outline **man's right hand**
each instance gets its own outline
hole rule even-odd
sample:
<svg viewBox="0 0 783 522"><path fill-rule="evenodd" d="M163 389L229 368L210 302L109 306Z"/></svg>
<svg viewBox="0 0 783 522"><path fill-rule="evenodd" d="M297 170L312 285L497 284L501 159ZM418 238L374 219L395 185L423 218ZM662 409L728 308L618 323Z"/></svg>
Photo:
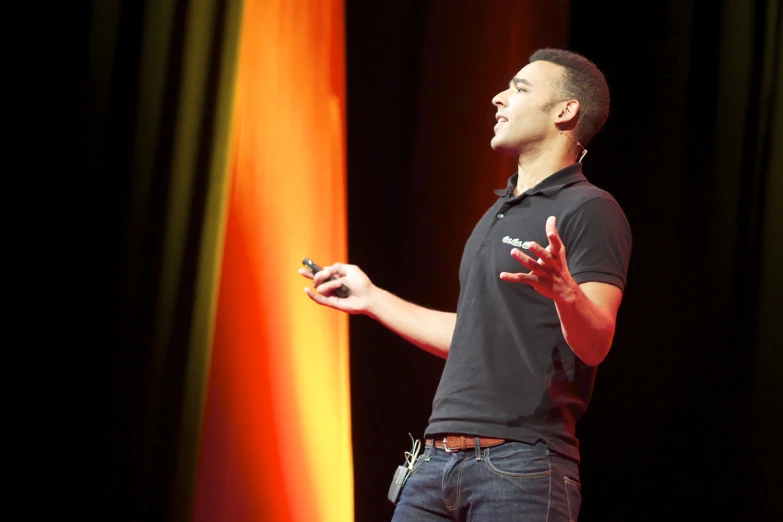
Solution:
<svg viewBox="0 0 783 522"><path fill-rule="evenodd" d="M313 280L313 288L305 287L305 292L316 303L352 314L364 314L380 322L383 326L419 347L444 359L447 358L456 323L456 314L431 310L403 300L390 293L375 286L365 274L357 266L338 263L327 267L314 276L307 270L301 267L298 272L304 277ZM351 292L348 298L341 298L331 294L342 285L347 286ZM325 281L331 277L335 277L333 281Z"/></svg>
<svg viewBox="0 0 783 522"><path fill-rule="evenodd" d="M370 304L376 288L363 271L354 265L336 263L323 269L314 276L311 272L303 268L298 269L299 274L313 281L313 288L306 287L305 292L316 303L352 314L367 314L370 309ZM338 297L332 293L343 285L347 286L350 290L350 296L346 298ZM334 277L333 281L326 282L330 277Z"/></svg>

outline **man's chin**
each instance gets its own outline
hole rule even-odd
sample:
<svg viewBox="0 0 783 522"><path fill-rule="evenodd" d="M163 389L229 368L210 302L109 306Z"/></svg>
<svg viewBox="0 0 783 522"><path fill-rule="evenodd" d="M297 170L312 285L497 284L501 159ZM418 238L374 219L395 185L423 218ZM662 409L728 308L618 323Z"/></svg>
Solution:
<svg viewBox="0 0 783 522"><path fill-rule="evenodd" d="M519 150L515 147L514 147L500 139L496 135L491 141L490 145L493 150L502 154L512 156L519 156Z"/></svg>

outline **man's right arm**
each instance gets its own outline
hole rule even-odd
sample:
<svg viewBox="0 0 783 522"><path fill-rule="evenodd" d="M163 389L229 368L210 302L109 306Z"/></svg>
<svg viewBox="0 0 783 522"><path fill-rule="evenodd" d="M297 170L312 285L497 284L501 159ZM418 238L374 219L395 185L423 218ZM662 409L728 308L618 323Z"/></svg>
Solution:
<svg viewBox="0 0 783 522"><path fill-rule="evenodd" d="M428 309L406 301L374 285L366 275L355 265L338 264L326 267L314 277L306 270L300 268L299 273L306 277L314 279L315 290L308 287L304 290L312 300L319 304L352 314L364 314L376 320L389 329L415 345L433 354L445 359L448 353L456 322L456 314ZM339 298L331 293L344 284L352 291L348 298ZM335 277L333 281L325 282L329 277Z"/></svg>

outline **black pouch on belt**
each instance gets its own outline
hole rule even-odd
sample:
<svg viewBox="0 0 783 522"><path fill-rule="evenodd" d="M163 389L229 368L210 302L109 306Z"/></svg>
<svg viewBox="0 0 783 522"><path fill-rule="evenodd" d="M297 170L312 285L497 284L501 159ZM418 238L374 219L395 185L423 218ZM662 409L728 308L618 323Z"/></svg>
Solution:
<svg viewBox="0 0 783 522"><path fill-rule="evenodd" d="M414 440L411 434L409 435L413 444L411 451L405 453L406 465L398 466L389 489L387 497L395 506L398 502L405 483L410 475L417 460L419 452L421 448L421 444L419 440Z"/></svg>
<svg viewBox="0 0 783 522"><path fill-rule="evenodd" d="M408 467L402 465L397 468L388 492L388 499L395 505L396 505L400 497L404 485L411 471Z"/></svg>

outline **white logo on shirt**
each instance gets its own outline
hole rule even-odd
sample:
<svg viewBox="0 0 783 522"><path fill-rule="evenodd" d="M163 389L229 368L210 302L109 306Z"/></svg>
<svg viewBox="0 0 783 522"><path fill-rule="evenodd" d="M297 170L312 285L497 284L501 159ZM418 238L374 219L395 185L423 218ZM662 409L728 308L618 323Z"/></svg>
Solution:
<svg viewBox="0 0 783 522"><path fill-rule="evenodd" d="M519 248L523 248L523 243L517 238L513 239L508 236L505 236L502 240L503 242Z"/></svg>

